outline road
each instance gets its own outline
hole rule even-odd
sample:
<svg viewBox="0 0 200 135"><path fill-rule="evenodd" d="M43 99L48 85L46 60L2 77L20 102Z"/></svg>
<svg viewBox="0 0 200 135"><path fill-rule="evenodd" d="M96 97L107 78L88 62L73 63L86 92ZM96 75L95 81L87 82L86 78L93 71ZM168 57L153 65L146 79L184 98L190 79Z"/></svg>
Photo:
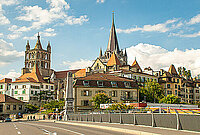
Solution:
<svg viewBox="0 0 200 135"><path fill-rule="evenodd" d="M120 135L125 134L117 131L107 130L98 129L98 128L85 127L74 125L69 125L57 123L38 122L7 122L5 123L0 123L0 134L3 135L46 135L44 134L49 135Z"/></svg>
<svg viewBox="0 0 200 135"><path fill-rule="evenodd" d="M196 135L200 133L194 132L180 131L169 129L162 129L158 128L146 127L130 125L118 124L102 123L82 122L72 122L74 121L62 123L64 122L57 123L40 121L30 121L28 122L12 122L0 123L0 135L52 135L132 135L130 134L135 135L139 134L146 135L147 133L152 135L156 135L160 134L165 135Z"/></svg>

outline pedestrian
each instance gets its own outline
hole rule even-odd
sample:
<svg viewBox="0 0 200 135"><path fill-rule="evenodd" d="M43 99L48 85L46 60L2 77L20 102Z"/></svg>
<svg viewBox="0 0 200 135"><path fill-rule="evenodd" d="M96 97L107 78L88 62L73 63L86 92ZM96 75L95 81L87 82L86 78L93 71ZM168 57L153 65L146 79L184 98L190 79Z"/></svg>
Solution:
<svg viewBox="0 0 200 135"><path fill-rule="evenodd" d="M45 115L43 115L43 120L45 120Z"/></svg>
<svg viewBox="0 0 200 135"><path fill-rule="evenodd" d="M28 115L27 120L29 120L29 116Z"/></svg>

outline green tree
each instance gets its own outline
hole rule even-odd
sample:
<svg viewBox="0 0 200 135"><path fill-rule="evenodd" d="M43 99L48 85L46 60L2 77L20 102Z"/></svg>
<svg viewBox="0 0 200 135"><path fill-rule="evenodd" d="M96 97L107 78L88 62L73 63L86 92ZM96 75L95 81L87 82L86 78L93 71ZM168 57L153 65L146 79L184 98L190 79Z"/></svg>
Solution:
<svg viewBox="0 0 200 135"><path fill-rule="evenodd" d="M139 90L140 97L140 101L144 100L144 97L146 97L146 101L149 102L155 102L153 101L157 102L162 98L164 97L164 90L160 84L158 82L154 81L148 81L143 85L145 86L140 87Z"/></svg>
<svg viewBox="0 0 200 135"><path fill-rule="evenodd" d="M63 108L65 104L66 103L62 100L59 101L55 100L54 101L50 101L50 102L43 105L43 106L47 111L48 112L53 112L57 107L59 111L60 109L60 111L64 109Z"/></svg>
<svg viewBox="0 0 200 135"><path fill-rule="evenodd" d="M100 108L100 104L104 104L111 103L112 100L111 97L110 97L104 93L99 93L95 95L92 99L92 100L89 101L94 102L94 107L95 109L99 109Z"/></svg>
<svg viewBox="0 0 200 135"><path fill-rule="evenodd" d="M160 101L160 103L173 104L179 104L180 102L180 98L176 97L178 96L172 95L167 95L167 96L162 98Z"/></svg>
<svg viewBox="0 0 200 135"><path fill-rule="evenodd" d="M30 113L36 112L39 111L39 107L31 104L26 104L25 107L26 111Z"/></svg>

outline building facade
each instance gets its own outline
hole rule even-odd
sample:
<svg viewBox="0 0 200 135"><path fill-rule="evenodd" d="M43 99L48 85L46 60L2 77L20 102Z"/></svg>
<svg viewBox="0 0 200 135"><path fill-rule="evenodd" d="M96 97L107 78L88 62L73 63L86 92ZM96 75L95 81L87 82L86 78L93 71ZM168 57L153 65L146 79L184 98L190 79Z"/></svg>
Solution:
<svg viewBox="0 0 200 135"><path fill-rule="evenodd" d="M10 95L10 91L12 79L8 78L3 78L5 79L0 80L0 94L5 94Z"/></svg>
<svg viewBox="0 0 200 135"><path fill-rule="evenodd" d="M116 103L117 102L123 102L127 103L132 102L137 102L138 98L138 86L136 82L134 80L122 77L115 76L101 73L97 73L95 74L89 75L85 77L81 77L76 79L74 83L73 90L74 93L73 93L75 101L74 102L75 111L87 111L92 109L93 105L90 101L97 93L104 93L112 98L112 102Z"/></svg>

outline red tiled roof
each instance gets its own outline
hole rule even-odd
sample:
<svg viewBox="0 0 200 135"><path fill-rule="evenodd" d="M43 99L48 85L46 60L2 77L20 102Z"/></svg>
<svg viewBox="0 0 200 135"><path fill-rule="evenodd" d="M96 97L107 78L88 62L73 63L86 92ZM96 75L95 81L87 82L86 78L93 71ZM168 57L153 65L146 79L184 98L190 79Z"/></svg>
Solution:
<svg viewBox="0 0 200 135"><path fill-rule="evenodd" d="M132 67L136 67L134 68L138 69L142 71L137 61L136 62L136 58L132 65Z"/></svg>
<svg viewBox="0 0 200 135"><path fill-rule="evenodd" d="M0 80L0 83L8 83L12 82L12 79L8 78L3 78L5 79Z"/></svg>
<svg viewBox="0 0 200 135"><path fill-rule="evenodd" d="M33 68L33 69L31 73L27 73L23 75L16 79L17 80L12 83L28 82L41 82L45 83L45 81L44 81L42 76L41 75L39 70L37 66L37 64L36 63L34 67Z"/></svg>
<svg viewBox="0 0 200 135"><path fill-rule="evenodd" d="M118 65L121 66L121 64L115 53L113 51L113 53L107 63L107 67L108 66Z"/></svg>
<svg viewBox="0 0 200 135"><path fill-rule="evenodd" d="M176 70L174 65L172 64L169 69L168 72L173 75L178 75L177 71Z"/></svg>
<svg viewBox="0 0 200 135"><path fill-rule="evenodd" d="M12 97L5 94L0 94L0 103L25 103L21 101Z"/></svg>
<svg viewBox="0 0 200 135"><path fill-rule="evenodd" d="M77 78L78 77L82 77L86 76L86 69L81 69L76 72L75 73L75 77Z"/></svg>

